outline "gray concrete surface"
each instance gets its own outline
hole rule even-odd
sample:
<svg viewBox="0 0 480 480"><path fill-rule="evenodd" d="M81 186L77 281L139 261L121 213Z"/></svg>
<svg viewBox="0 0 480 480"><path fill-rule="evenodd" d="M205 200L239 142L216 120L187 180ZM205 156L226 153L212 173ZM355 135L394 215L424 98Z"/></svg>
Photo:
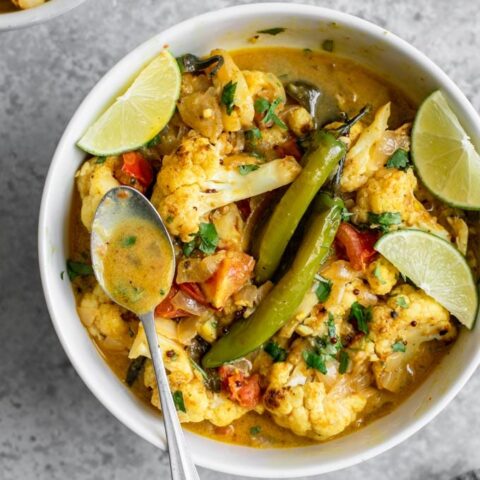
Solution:
<svg viewBox="0 0 480 480"><path fill-rule="evenodd" d="M43 183L54 148L67 122L84 96L105 71L127 52L162 29L195 14L239 3L232 0L183 1L137 0L91 0L68 15L32 29L0 34L0 341L0 480L61 479L168 479L167 457L132 433L109 414L90 393L71 367L52 329L42 294L37 264L37 218ZM399 1L312 0L308 2L336 8L376 22L413 43L446 70L470 98L476 108L480 109L480 10L478 0L417 0ZM358 479L411 480L447 479L469 469L480 468L480 375L478 371L455 401L433 422L410 440L377 458L352 468L323 476L323 480ZM204 480L234 478L202 469L201 476Z"/></svg>

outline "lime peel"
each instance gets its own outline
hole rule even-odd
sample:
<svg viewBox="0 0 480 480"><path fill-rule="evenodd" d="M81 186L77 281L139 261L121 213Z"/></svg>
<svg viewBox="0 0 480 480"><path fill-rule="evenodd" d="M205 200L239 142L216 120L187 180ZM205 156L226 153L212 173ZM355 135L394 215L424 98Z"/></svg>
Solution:
<svg viewBox="0 0 480 480"><path fill-rule="evenodd" d="M376 243L374 248L389 261L404 275L438 302L468 328L472 328L475 321L478 309L478 293L472 273L464 256L449 242L432 234L420 230L409 229L399 230L382 236Z"/></svg>
<svg viewBox="0 0 480 480"><path fill-rule="evenodd" d="M423 102L418 111L413 126L411 151L414 164L423 183L433 194L448 204L464 209L475 210L480 210L480 156L457 117L450 107L444 95L439 91L435 91Z"/></svg>
<svg viewBox="0 0 480 480"><path fill-rule="evenodd" d="M180 94L181 74L176 59L166 50L162 50L147 66L143 68L126 91L116 99L114 103L91 125L77 144L81 148L92 155L101 156L117 155L124 152L138 149L154 138L167 124L175 112L176 104Z"/></svg>

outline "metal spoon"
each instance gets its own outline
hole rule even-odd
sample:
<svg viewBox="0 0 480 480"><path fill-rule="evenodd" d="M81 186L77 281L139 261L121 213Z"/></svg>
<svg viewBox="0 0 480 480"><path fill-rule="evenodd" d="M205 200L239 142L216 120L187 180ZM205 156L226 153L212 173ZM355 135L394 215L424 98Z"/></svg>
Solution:
<svg viewBox="0 0 480 480"><path fill-rule="evenodd" d="M97 280L108 296L115 302L137 314L142 322L148 343L154 367L163 415L169 454L172 480L199 480L198 473L187 449L183 433L172 398L160 348L158 342L154 319L154 308L164 299L165 293L158 290L158 296L152 296L148 313L136 312L129 306L124 305L115 293L106 289L103 271L103 254L106 249L106 244L120 222L124 223L130 220L141 218L149 221L162 232L163 236L167 239L170 249L168 256L164 262L172 262L171 279L159 278L158 285L165 285L166 279L170 287L175 269L175 257L171 239L161 218L153 206L141 193L130 187L117 187L109 191L102 199L96 211L92 227L91 248L93 267Z"/></svg>

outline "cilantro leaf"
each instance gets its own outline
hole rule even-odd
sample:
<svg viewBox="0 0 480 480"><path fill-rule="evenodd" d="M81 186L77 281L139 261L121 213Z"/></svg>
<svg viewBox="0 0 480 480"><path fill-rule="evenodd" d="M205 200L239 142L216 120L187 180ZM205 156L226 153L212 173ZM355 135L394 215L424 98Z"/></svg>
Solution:
<svg viewBox="0 0 480 480"><path fill-rule="evenodd" d="M337 338L336 332L336 328L333 314L329 312L329 315L327 323L328 333L328 337L330 341Z"/></svg>
<svg viewBox="0 0 480 480"><path fill-rule="evenodd" d="M406 350L406 346L403 341L399 340L398 340L393 344L392 345L392 351L395 352L405 352Z"/></svg>
<svg viewBox="0 0 480 480"><path fill-rule="evenodd" d="M241 165L238 167L240 175L244 176L260 168L259 165L253 164L244 164L246 165Z"/></svg>
<svg viewBox="0 0 480 480"><path fill-rule="evenodd" d="M307 367L317 370L324 374L327 374L327 369L324 356L315 353L310 351L303 351L302 355Z"/></svg>
<svg viewBox="0 0 480 480"><path fill-rule="evenodd" d="M261 427L257 425L253 426L252 426L249 431L250 431L250 435L254 436L258 435L261 431Z"/></svg>
<svg viewBox="0 0 480 480"><path fill-rule="evenodd" d="M320 303L324 303L328 298L331 292L332 287L332 283L330 280L326 279L322 279L318 278L319 283L315 291L317 298Z"/></svg>
<svg viewBox="0 0 480 480"><path fill-rule="evenodd" d="M410 163L409 154L406 150L399 148L392 155L388 160L386 164L386 168L395 168L401 170L405 170L410 167Z"/></svg>
<svg viewBox="0 0 480 480"><path fill-rule="evenodd" d="M396 225L401 224L402 221L401 214L397 212L385 212L380 214L376 214L372 212L368 212L368 222L372 225L378 225L381 230L387 232L391 225Z"/></svg>
<svg viewBox="0 0 480 480"><path fill-rule="evenodd" d="M287 29L283 27L273 27L275 28L266 29L257 31L256 33L264 34L268 34L274 36L284 32Z"/></svg>
<svg viewBox="0 0 480 480"><path fill-rule="evenodd" d="M129 236L123 237L120 242L122 247L130 247L134 245L136 243L137 237L133 235L131 235Z"/></svg>
<svg viewBox="0 0 480 480"><path fill-rule="evenodd" d="M371 307L366 307L357 302L354 302L351 307L349 318L350 323L356 324L356 328L361 332L368 335L369 331L368 323L371 319Z"/></svg>
<svg viewBox="0 0 480 480"><path fill-rule="evenodd" d="M237 88L237 82L233 83L234 82L230 81L224 86L221 97L221 102L225 105L228 116L233 112L236 88Z"/></svg>
<svg viewBox="0 0 480 480"><path fill-rule="evenodd" d="M93 275L93 269L91 265L81 262L76 262L71 260L67 260L66 264L67 268L67 274L72 282L76 277L80 276L84 276Z"/></svg>
<svg viewBox="0 0 480 480"><path fill-rule="evenodd" d="M173 400L177 411L180 411L186 413L186 408L184 403L183 392L178 390L173 393Z"/></svg>
<svg viewBox="0 0 480 480"><path fill-rule="evenodd" d="M105 163L107 157L103 156L98 156L95 161L95 164L101 164Z"/></svg>
<svg viewBox="0 0 480 480"><path fill-rule="evenodd" d="M408 305L404 297L402 296L398 296L396 299L396 304L402 308L404 309L408 308Z"/></svg>
<svg viewBox="0 0 480 480"><path fill-rule="evenodd" d="M262 138L262 134L259 128L255 127L251 129L246 131L245 134L246 139L251 145L255 145L257 141L261 139Z"/></svg>
<svg viewBox="0 0 480 480"><path fill-rule="evenodd" d="M149 141L145 144L145 148L152 148L161 143L161 135L162 131L156 135Z"/></svg>
<svg viewBox="0 0 480 480"><path fill-rule="evenodd" d="M218 245L219 241L219 237L216 229L214 223L201 223L199 227L199 231L195 234L193 239L189 242L183 243L182 249L185 256L189 257L196 248L197 248L205 254L209 255L214 253Z"/></svg>
<svg viewBox="0 0 480 480"><path fill-rule="evenodd" d="M263 115L262 123L265 124L273 123L283 129L287 130L288 128L282 120L276 115L275 111L278 106L282 101L281 97L276 99L271 103L266 99L260 96L255 102L254 107L256 112Z"/></svg>
<svg viewBox="0 0 480 480"><path fill-rule="evenodd" d="M264 347L264 351L268 353L272 358L274 362L275 363L279 362L283 362L287 357L287 351L283 348L279 346L276 342L270 341Z"/></svg>
<svg viewBox="0 0 480 480"><path fill-rule="evenodd" d="M339 361L340 363L339 368L338 370L340 374L345 374L347 371L349 364L349 356L347 351L345 350L341 350L340 355Z"/></svg>

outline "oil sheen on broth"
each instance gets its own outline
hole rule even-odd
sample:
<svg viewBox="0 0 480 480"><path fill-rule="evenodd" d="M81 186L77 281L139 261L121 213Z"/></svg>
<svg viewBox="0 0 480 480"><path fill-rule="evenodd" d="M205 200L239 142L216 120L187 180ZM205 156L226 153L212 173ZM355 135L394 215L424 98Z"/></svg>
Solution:
<svg viewBox="0 0 480 480"><path fill-rule="evenodd" d="M322 88L326 93L336 96L342 108L350 115L357 113L366 104L372 105L374 111L390 100L392 107L392 114L390 120L390 128L395 128L406 122L413 120L416 107L404 93L369 70L347 59L308 50L273 47L238 50L232 53L234 60L241 69L266 71L276 74L284 84L296 80L306 80ZM184 425L191 431L220 441L260 448L283 447L296 447L316 443L312 440L296 436L291 432L275 424L267 414L261 415L251 412L234 422L231 426L220 428L205 422ZM428 343L423 346L423 354L418 356L412 368L411 384L399 394L381 392L385 401L382 408L373 412L366 411L342 435L347 434L370 421L390 412L414 390L448 351L447 347L441 347L433 343ZM88 234L79 221L80 200L76 197L72 213L72 255L78 257L88 243ZM132 252L145 248L146 240L142 240L138 229L119 231L114 248ZM128 358L105 350L102 353L114 372L124 381L128 366ZM143 385L143 378L139 378L132 390L151 408L148 391ZM113 280L118 273L123 273L125 268L135 270L134 262L124 257L128 265L112 265L109 274ZM158 287L143 285L141 277L137 278L138 273L132 272L132 279L136 287L148 289ZM138 242L127 248L121 245L123 239L132 235L136 236ZM143 261L147 261L148 254L138 252ZM151 269L161 267L150 265ZM135 302L137 309L139 304Z"/></svg>
<svg viewBox="0 0 480 480"><path fill-rule="evenodd" d="M169 281L172 277L172 267L170 251L170 246L160 230L150 220L135 218L121 223L116 227L109 240L104 255L103 263L104 267L103 274L106 288L118 302L126 308L138 314L146 313L166 295L170 286Z"/></svg>

